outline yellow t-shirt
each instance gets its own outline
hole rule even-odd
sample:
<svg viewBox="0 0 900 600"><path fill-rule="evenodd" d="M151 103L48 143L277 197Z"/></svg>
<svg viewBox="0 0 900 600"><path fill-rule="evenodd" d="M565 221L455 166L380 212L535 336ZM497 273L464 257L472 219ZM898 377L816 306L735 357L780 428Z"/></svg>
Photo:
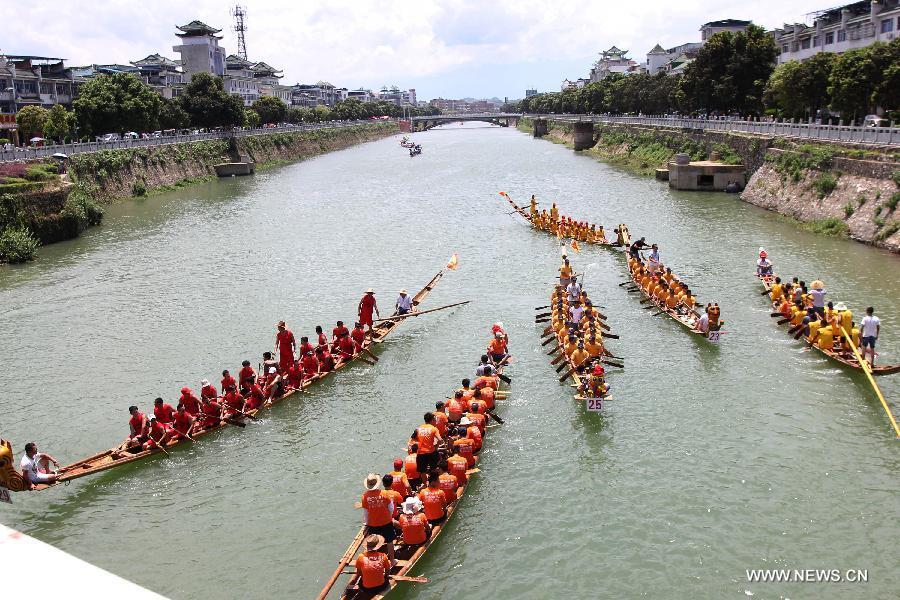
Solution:
<svg viewBox="0 0 900 600"><path fill-rule="evenodd" d="M834 334L831 326L825 326L827 327L820 328L818 332L818 337L817 344L820 348L829 350L833 349L834 343Z"/></svg>
<svg viewBox="0 0 900 600"><path fill-rule="evenodd" d="M809 325L809 330L810 330L808 339L811 343L815 338L816 340L816 335L821 326L821 321L811 321Z"/></svg>
<svg viewBox="0 0 900 600"><path fill-rule="evenodd" d="M777 301L781 299L783 295L783 289L781 284L776 283L771 286L771 297L773 302Z"/></svg>

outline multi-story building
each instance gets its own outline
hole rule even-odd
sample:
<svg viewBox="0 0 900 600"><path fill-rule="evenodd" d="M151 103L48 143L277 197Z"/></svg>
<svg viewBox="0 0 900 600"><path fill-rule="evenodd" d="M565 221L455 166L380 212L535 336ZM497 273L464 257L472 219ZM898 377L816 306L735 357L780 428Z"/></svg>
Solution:
<svg viewBox="0 0 900 600"><path fill-rule="evenodd" d="M666 50L658 44L647 54L646 67L647 72L652 75L662 72L673 75L682 73L685 67L692 62L696 57L703 45L702 43L686 43Z"/></svg>
<svg viewBox="0 0 900 600"><path fill-rule="evenodd" d="M839 7L813 13L814 21L812 26L803 23L785 24L783 28L773 30L773 35L780 52L777 62L782 63L792 60L804 60L819 52L841 53L848 50L868 46L878 41L889 42L900 34L900 2L896 0L864 0Z"/></svg>
<svg viewBox="0 0 900 600"><path fill-rule="evenodd" d="M638 66L635 61L627 57L628 50L621 50L614 46L606 51L601 52L601 59L595 62L590 72L589 82L594 83L600 81L605 78L614 73L626 74L635 71Z"/></svg>
<svg viewBox="0 0 900 600"><path fill-rule="evenodd" d="M331 107L335 105L342 97L342 95L333 84L324 81L320 81L315 84L296 84L291 88L292 92L291 104L302 107L313 108L320 105Z"/></svg>
<svg viewBox="0 0 900 600"><path fill-rule="evenodd" d="M347 97L350 98L355 99L363 103L371 102L376 99L371 90L367 90L362 88L355 90L349 90L347 93Z"/></svg>
<svg viewBox="0 0 900 600"><path fill-rule="evenodd" d="M195 73L206 72L221 76L225 75L225 50L217 44L222 37L217 35L222 29L215 29L198 20L195 20L185 25L175 27L182 33L175 33L181 40L181 44L173 47L173 51L179 53L181 58L180 62L185 78L188 82Z"/></svg>
<svg viewBox="0 0 900 600"><path fill-rule="evenodd" d="M144 82L165 98L171 98L177 95L180 91L184 82L184 75L179 69L177 63L173 60L156 53L137 61L132 61L131 64L138 69L136 73Z"/></svg>
<svg viewBox="0 0 900 600"><path fill-rule="evenodd" d="M535 89L526 89L525 92L525 98L527 98L538 95L538 91Z"/></svg>
<svg viewBox="0 0 900 600"><path fill-rule="evenodd" d="M226 66L224 82L225 86L225 90L231 94L241 96L245 106L249 106L260 97L260 82L255 76L253 70L254 63L233 54L226 57Z"/></svg>
<svg viewBox="0 0 900 600"><path fill-rule="evenodd" d="M717 33L728 31L734 33L745 31L753 22L748 20L724 19L723 20L713 21L703 24L700 29L701 35L701 42L704 43L711 37Z"/></svg>
<svg viewBox="0 0 900 600"><path fill-rule="evenodd" d="M77 95L79 87L84 83L84 79L75 75L73 69L65 67L63 59L58 58L31 56L0 56L0 113L15 113L24 106L33 105L48 107L58 104L70 106Z"/></svg>
<svg viewBox="0 0 900 600"><path fill-rule="evenodd" d="M416 90L412 88L408 90L401 90L396 86L388 87L384 86L377 95L379 100L391 102L398 106L417 106Z"/></svg>

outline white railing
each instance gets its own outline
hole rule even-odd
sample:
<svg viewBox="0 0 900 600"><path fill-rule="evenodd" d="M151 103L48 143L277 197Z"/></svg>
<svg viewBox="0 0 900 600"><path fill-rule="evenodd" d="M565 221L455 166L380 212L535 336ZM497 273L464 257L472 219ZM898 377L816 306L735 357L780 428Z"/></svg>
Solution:
<svg viewBox="0 0 900 600"><path fill-rule="evenodd" d="M804 122L784 121L747 120L730 118L724 119L712 118L708 119L661 116L633 116L551 114L547 115L535 114L526 116L533 118L544 118L557 121L632 124L645 126L714 131L728 131L750 133L766 136L813 140L858 143L889 146L900 145L900 127L869 127L821 124Z"/></svg>
<svg viewBox="0 0 900 600"><path fill-rule="evenodd" d="M141 147L161 146L195 141L264 135L275 133L298 132L320 129L331 129L365 124L383 125L394 121L376 120L361 120L359 121L333 122L266 128L247 129L195 134L167 136L159 138L124 140L105 142L90 142L23 148L15 148L9 151L0 150L0 163L19 160L28 160L50 156L57 153L69 155L105 150L126 149Z"/></svg>

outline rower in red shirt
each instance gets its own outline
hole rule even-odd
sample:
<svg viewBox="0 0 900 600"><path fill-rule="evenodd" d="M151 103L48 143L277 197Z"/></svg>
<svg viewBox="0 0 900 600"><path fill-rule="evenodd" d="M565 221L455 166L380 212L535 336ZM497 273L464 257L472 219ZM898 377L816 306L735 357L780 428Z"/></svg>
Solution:
<svg viewBox="0 0 900 600"><path fill-rule="evenodd" d="M344 325L343 321L338 320L336 324L332 331L332 351L334 352L338 345L338 343L343 336L349 334L349 329Z"/></svg>
<svg viewBox="0 0 900 600"><path fill-rule="evenodd" d="M159 397L154 400L154 415L156 419L166 427L171 427L174 417L175 409L169 404L164 402L162 398Z"/></svg>
<svg viewBox="0 0 900 600"><path fill-rule="evenodd" d="M216 388L206 379L201 380L201 399L210 398L216 398L218 395ZM189 408L187 404L185 408ZM182 403L185 400L182 398ZM190 410L187 412L191 412Z"/></svg>
<svg viewBox="0 0 900 600"><path fill-rule="evenodd" d="M195 417L198 414L200 406L200 401L193 393L191 389L187 387L183 387L181 390L181 395L179 399L179 403L184 405L187 412ZM212 397L216 398L215 388L207 383L207 387L212 389Z"/></svg>
<svg viewBox="0 0 900 600"><path fill-rule="evenodd" d="M365 331L359 322L355 322L355 326L350 335L353 341L356 346L356 350L358 353L361 349L365 339Z"/></svg>
<svg viewBox="0 0 900 600"><path fill-rule="evenodd" d="M200 424L202 428L211 428L219 425L221 418L221 406L216 399L204 399L202 406L202 416L203 418Z"/></svg>
<svg viewBox="0 0 900 600"><path fill-rule="evenodd" d="M328 342L327 337L324 332L322 326L318 325L314 328L317 336L317 348L322 347L328 347Z"/></svg>
<svg viewBox="0 0 900 600"><path fill-rule="evenodd" d="M333 371L335 364L333 358L326 348L320 346L317 350L317 360L319 364L319 372L323 373Z"/></svg>
<svg viewBox="0 0 900 600"><path fill-rule="evenodd" d="M380 319L380 314L374 294L374 289L368 288L359 303L358 308L359 321L362 326L368 326L368 334L373 335L373 311Z"/></svg>
<svg viewBox="0 0 900 600"><path fill-rule="evenodd" d="M220 388L224 393L227 388L232 385L237 386L237 382L227 369L222 371L222 379L220 383ZM249 361L244 361L247 366L249 366Z"/></svg>
<svg viewBox="0 0 900 600"><path fill-rule="evenodd" d="M145 415L138 410L137 406L129 406L129 412L131 416L129 422L130 434L123 446L129 447L142 444L147 438L149 427L149 423Z"/></svg>
<svg viewBox="0 0 900 600"><path fill-rule="evenodd" d="M344 333L337 341L337 350L339 358L342 362L347 362L351 360L357 351L356 346L352 339L350 338L349 333Z"/></svg>
<svg viewBox="0 0 900 600"><path fill-rule="evenodd" d="M318 360L312 350L309 350L303 357L301 364L304 374L307 379L312 377L318 373L319 367Z"/></svg>
<svg viewBox="0 0 900 600"><path fill-rule="evenodd" d="M282 373L287 371L294 362L295 340L293 333L287 329L284 321L280 321L277 327L278 331L276 335L275 351L279 353L279 368Z"/></svg>
<svg viewBox="0 0 900 600"><path fill-rule="evenodd" d="M195 420L194 416L187 412L185 406L179 402L173 421L173 429L176 436L186 438L192 431Z"/></svg>
<svg viewBox="0 0 900 600"><path fill-rule="evenodd" d="M284 389L282 376L278 373L274 367L270 367L265 380L264 392L266 400L266 404L270 404L273 399L283 394Z"/></svg>
<svg viewBox="0 0 900 600"><path fill-rule="evenodd" d="M148 439L143 446L143 450L150 450L156 448L164 448L172 436L171 429L159 422L155 417L151 417L149 424Z"/></svg>
<svg viewBox="0 0 900 600"><path fill-rule="evenodd" d="M293 389L298 389L302 387L303 377L303 370L298 361L294 361L292 365L288 370L286 374L288 386Z"/></svg>
<svg viewBox="0 0 900 600"><path fill-rule="evenodd" d="M226 416L230 416L241 415L244 402L243 398L232 385L225 393L223 400L223 408L224 406Z"/></svg>
<svg viewBox="0 0 900 600"><path fill-rule="evenodd" d="M309 342L309 338L306 336L301 337L301 341L300 345L298 349L298 360L303 359L301 358L307 354L307 352L314 351L314 346Z"/></svg>
<svg viewBox="0 0 900 600"><path fill-rule="evenodd" d="M242 367L239 373L240 389L249 388L256 379L256 375L255 371L252 367L249 360L244 360L242 363ZM224 394L228 386L223 385L222 389Z"/></svg>
<svg viewBox="0 0 900 600"><path fill-rule="evenodd" d="M250 392L245 405L243 407L245 411L253 410L259 408L265 402L266 398L265 393L259 383L253 383L250 388Z"/></svg>

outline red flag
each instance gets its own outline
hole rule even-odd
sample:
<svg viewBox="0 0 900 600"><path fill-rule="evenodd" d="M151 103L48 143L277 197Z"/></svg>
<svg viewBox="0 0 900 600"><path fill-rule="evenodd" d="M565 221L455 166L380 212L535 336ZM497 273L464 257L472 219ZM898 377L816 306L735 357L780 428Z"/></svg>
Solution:
<svg viewBox="0 0 900 600"><path fill-rule="evenodd" d="M447 268L451 270L456 270L458 263L458 254L454 253L451 257L447 265Z"/></svg>

